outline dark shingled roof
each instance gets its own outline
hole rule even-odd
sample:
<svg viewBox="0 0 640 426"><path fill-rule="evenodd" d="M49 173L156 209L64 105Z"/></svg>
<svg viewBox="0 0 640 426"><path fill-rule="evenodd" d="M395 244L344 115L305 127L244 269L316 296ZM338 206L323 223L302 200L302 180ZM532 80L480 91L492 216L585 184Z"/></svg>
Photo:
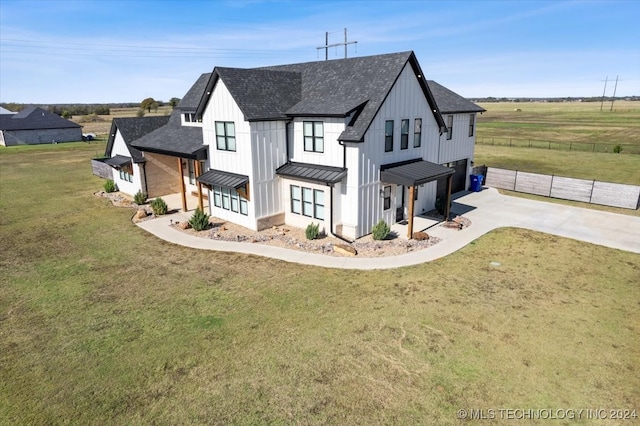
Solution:
<svg viewBox="0 0 640 426"><path fill-rule="evenodd" d="M119 130L135 163L144 162L143 154L137 149L131 146L132 142L168 123L169 116L157 116L155 117L113 118L110 134L105 151L105 157L111 157L111 153L115 140L116 132Z"/></svg>
<svg viewBox="0 0 640 426"><path fill-rule="evenodd" d="M455 170L438 164L425 161L421 159L418 159L396 164L381 166L380 178L381 182L409 186L419 185L439 179L439 178L454 174Z"/></svg>
<svg viewBox="0 0 640 426"><path fill-rule="evenodd" d="M13 114L0 114L0 130L28 130L51 129L80 128L80 125L69 120L60 117L40 107L29 106L17 113Z"/></svg>
<svg viewBox="0 0 640 426"><path fill-rule="evenodd" d="M199 160L207 158L207 147L203 143L203 133L201 127L197 127L181 126L180 110L174 110L169 119L169 123L153 131L132 142L131 146L144 152L148 152Z"/></svg>
<svg viewBox="0 0 640 426"><path fill-rule="evenodd" d="M341 181L347 173L347 169L343 168L295 162L289 162L276 169L276 174L281 176L290 177L303 180L328 184L333 184Z"/></svg>
<svg viewBox="0 0 640 426"><path fill-rule="evenodd" d="M409 64L417 76L425 96L441 129L445 125L413 52L398 53L327 61L321 61L248 69L216 68L203 91L197 111L198 115L202 115L209 96L218 80L222 79L248 120L282 119L288 116L330 116L345 117L357 109L357 117L337 139L344 141L361 142L372 121L403 69Z"/></svg>
<svg viewBox="0 0 640 426"><path fill-rule="evenodd" d="M184 96L176 107L178 109L182 111L190 111L195 112L205 92L206 87L212 73L203 73Z"/></svg>
<svg viewBox="0 0 640 426"><path fill-rule="evenodd" d="M427 83L436 101L441 113L460 113L483 112L486 110L434 81L428 79Z"/></svg>
<svg viewBox="0 0 640 426"><path fill-rule="evenodd" d="M244 69L215 67L213 79L220 78L224 83L242 111L247 121L287 119L286 111L301 100L301 74L297 72L275 71L260 69Z"/></svg>
<svg viewBox="0 0 640 426"><path fill-rule="evenodd" d="M196 179L206 185L212 186L215 185L228 188L238 189L244 186L249 182L249 176L211 169L198 177Z"/></svg>

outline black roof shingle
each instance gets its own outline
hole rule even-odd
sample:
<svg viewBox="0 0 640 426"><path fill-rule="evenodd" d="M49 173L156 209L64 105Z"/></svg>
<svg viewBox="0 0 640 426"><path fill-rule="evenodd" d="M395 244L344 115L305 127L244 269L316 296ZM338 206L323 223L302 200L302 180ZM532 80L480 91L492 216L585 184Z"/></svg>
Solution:
<svg viewBox="0 0 640 426"><path fill-rule="evenodd" d="M80 128L80 125L69 120L63 118L42 108L33 106L30 106L17 113L13 114L0 114L0 130L29 130L52 129L75 128Z"/></svg>
<svg viewBox="0 0 640 426"><path fill-rule="evenodd" d="M132 142L168 123L169 116L158 116L154 117L113 118L111 129L105 151L105 157L111 157L113 146L115 140L116 132L119 130L128 149L132 157L134 162L138 163L144 161L142 154L139 150L131 146Z"/></svg>
<svg viewBox="0 0 640 426"><path fill-rule="evenodd" d="M132 142L131 146L143 152L151 152L160 154L200 160L207 158L207 146L203 144L203 133L201 127L181 126L181 122L180 111L176 109L172 113L167 124L151 132Z"/></svg>
<svg viewBox="0 0 640 426"><path fill-rule="evenodd" d="M441 113L461 113L482 112L486 111L485 109L468 100L443 86L432 80L428 80L427 83L437 103Z"/></svg>

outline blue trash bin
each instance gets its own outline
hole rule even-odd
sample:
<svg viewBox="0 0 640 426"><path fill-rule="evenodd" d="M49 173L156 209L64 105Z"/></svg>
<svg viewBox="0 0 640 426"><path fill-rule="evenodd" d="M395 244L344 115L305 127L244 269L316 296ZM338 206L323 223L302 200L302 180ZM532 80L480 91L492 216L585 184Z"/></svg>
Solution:
<svg viewBox="0 0 640 426"><path fill-rule="evenodd" d="M481 189L481 185L483 176L481 175L475 175L473 174L469 176L471 181L470 184L470 190L473 192L479 192Z"/></svg>

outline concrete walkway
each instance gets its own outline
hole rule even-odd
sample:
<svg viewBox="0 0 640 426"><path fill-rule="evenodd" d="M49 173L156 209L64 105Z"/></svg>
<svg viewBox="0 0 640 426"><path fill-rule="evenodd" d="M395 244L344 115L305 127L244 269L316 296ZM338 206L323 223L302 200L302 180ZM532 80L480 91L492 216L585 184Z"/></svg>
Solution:
<svg viewBox="0 0 640 426"><path fill-rule="evenodd" d="M454 252L492 230L502 227L520 227L632 252L640 254L640 217L617 214L502 195L494 188L484 188L481 192L464 194L455 200L452 207L454 213L463 215L472 221L471 226L462 230L452 229L438 225L428 229L428 234L441 238L441 242L426 249L397 256L372 258L336 257L258 244L228 242L196 237L170 227L170 221L186 221L191 213L180 213L140 222L138 226L162 239L172 243L198 249L245 253L268 257L296 263L326 267L365 270L394 268L414 265L434 260Z"/></svg>

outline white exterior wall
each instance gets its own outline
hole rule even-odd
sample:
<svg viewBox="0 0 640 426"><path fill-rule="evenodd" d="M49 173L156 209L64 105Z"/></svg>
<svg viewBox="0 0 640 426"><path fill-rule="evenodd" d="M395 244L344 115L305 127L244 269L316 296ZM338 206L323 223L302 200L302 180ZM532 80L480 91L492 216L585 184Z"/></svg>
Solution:
<svg viewBox="0 0 640 426"><path fill-rule="evenodd" d="M446 133L441 136L441 143L438 163L442 164L459 160L468 159L467 164L467 169L465 175L465 189L469 187L469 176L471 172L471 162L474 157L475 141L477 117L474 117L474 127L473 136L469 136L469 125L470 115L476 115L476 113L463 113L459 114L442 114L446 124L449 115L453 115L453 134L452 139L446 140Z"/></svg>
<svg viewBox="0 0 640 426"><path fill-rule="evenodd" d="M133 196L139 191L144 192L143 185L142 167L140 164L132 163L133 177L133 182L130 182L120 179L120 175L119 170L112 168L113 180L117 185L120 191ZM117 130L115 135L114 142L111 152L112 157L119 155L128 157L132 157L124 140L119 130Z"/></svg>
<svg viewBox="0 0 640 426"><path fill-rule="evenodd" d="M286 163L287 159L286 148L286 123L282 121L251 122L251 147L252 155L251 159L252 173L250 181L251 204L255 205L255 219L271 216L278 213L282 213L284 209L280 181L275 172L277 168Z"/></svg>
<svg viewBox="0 0 640 426"><path fill-rule="evenodd" d="M453 115L453 138L447 141L446 134L442 134L440 151L437 163L440 164L473 157L475 140L475 123L474 126L474 136L469 137L469 117L473 114L466 113L462 114L442 114L446 124L449 115Z"/></svg>
<svg viewBox="0 0 640 426"><path fill-rule="evenodd" d="M345 129L344 118L302 117L304 118L297 118L292 122L293 130L293 142L290 153L291 161L337 167L343 167L343 148L338 142L338 137ZM324 153L311 152L304 151L304 140L303 121L323 121L324 147Z"/></svg>
<svg viewBox="0 0 640 426"><path fill-rule="evenodd" d="M204 113L202 122L203 130L203 143L209 146L209 168L234 173L245 175L249 177L251 200L248 201L248 216L213 206L213 194L209 193L210 214L221 219L228 220L250 229L256 230L256 216L253 183L255 179L252 164L251 125L245 121L243 114L221 79L219 79L210 98ZM236 152L218 150L216 144L216 134L215 125L216 121L234 122L235 126Z"/></svg>
<svg viewBox="0 0 640 426"><path fill-rule="evenodd" d="M385 185L380 180L379 166L419 158L436 163L438 159L439 128L414 72L408 64L401 74L375 118L365 136L365 142L361 146L356 163L348 152L347 159L349 174L357 170L358 187L357 202L349 196L351 207L360 206L357 219L356 238L368 234L376 223L382 218L389 224L395 223L396 201L401 199L398 195L396 185L392 185L391 209L383 211L383 199L379 194ZM433 207L435 203L436 181L419 188L418 200L415 205L416 215ZM393 151L385 153L385 124L386 120L394 120L394 142ZM400 150L401 119L409 119L409 136L408 149ZM414 126L415 118L422 118L421 147L413 148ZM406 207L410 203L406 194Z"/></svg>
<svg viewBox="0 0 640 426"><path fill-rule="evenodd" d="M330 225L331 205L330 201L331 191L330 187L323 184L318 184L304 181L282 178L281 183L282 196L285 215L285 224L304 229L311 223L319 224L319 231L331 234ZM290 186L292 185L309 188L313 190L320 190L324 192L324 221L314 218L291 212L291 193Z"/></svg>

